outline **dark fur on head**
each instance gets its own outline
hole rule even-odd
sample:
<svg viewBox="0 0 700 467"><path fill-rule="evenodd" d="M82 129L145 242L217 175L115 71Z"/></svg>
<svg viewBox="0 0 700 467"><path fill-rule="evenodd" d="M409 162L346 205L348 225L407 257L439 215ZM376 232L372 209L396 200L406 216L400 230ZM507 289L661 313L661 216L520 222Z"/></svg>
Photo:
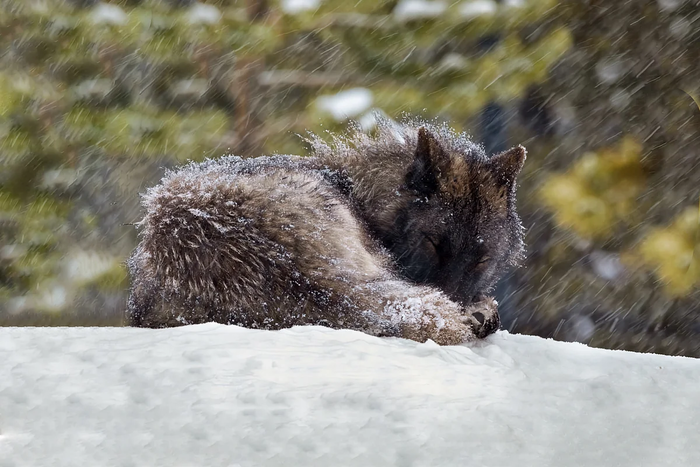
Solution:
<svg viewBox="0 0 700 467"><path fill-rule="evenodd" d="M490 157L465 135L456 133L447 126L412 120L397 125L387 120L380 120L376 136L372 138L358 130L344 138L336 138L330 146L317 137L310 140L316 156L328 166L344 171L353 182L352 198L368 227L391 253L403 275L414 282L438 286L454 300L466 303L476 301L489 292L507 268L518 264L524 251L522 227L515 206L516 178L526 158L526 150L520 146Z"/></svg>

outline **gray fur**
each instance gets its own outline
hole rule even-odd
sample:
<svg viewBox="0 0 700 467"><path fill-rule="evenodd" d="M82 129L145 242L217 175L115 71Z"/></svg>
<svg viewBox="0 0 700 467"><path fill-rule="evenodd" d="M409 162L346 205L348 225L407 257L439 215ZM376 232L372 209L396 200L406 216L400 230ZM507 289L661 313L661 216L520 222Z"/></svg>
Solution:
<svg viewBox="0 0 700 467"><path fill-rule="evenodd" d="M382 120L375 138L356 131L329 144L314 136L309 139L313 157L273 156L246 160L231 156L189 165L168 174L142 198L146 214L139 224L141 241L129 261L132 283L128 317L135 326L163 327L212 321L273 330L307 323L354 329L381 336L399 336L421 341L432 339L440 344L455 344L487 335L499 327L496 302L484 296L506 266L515 263L522 253L522 231L514 209L515 179L525 155L519 147L496 163L463 135L452 133L447 127L418 122L394 123ZM416 277L416 271L427 271L425 277ZM431 245L425 238L438 235Z"/></svg>

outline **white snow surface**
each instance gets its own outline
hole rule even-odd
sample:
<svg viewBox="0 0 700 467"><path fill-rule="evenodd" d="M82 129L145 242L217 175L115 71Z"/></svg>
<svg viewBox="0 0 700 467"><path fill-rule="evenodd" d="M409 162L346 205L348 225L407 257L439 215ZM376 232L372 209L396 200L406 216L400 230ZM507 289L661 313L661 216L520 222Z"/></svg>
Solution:
<svg viewBox="0 0 700 467"><path fill-rule="evenodd" d="M127 14L119 6L106 3L98 3L91 12L91 21L97 24L120 25L125 24L128 20Z"/></svg>
<svg viewBox="0 0 700 467"><path fill-rule="evenodd" d="M190 8L188 14L188 19L191 24L206 24L213 25L219 23L222 17L221 11L216 6L195 2Z"/></svg>
<svg viewBox="0 0 700 467"><path fill-rule="evenodd" d="M396 6L393 11L394 17L400 21L405 21L428 18L434 18L443 14L444 14L447 9L447 5L444 1L428 0L401 0Z"/></svg>
<svg viewBox="0 0 700 467"><path fill-rule="evenodd" d="M586 346L500 332L483 341L464 346L440 347L432 342L422 344L400 339L383 339L348 330L336 331L319 327L300 327L279 331L264 331L214 324L159 330L127 328L0 328L0 466L420 466L700 466L700 401L697 388L700 377L700 360L594 349Z"/></svg>
<svg viewBox="0 0 700 467"><path fill-rule="evenodd" d="M318 97L316 103L319 110L324 113L329 114L338 122L342 122L350 118L354 118L371 108L373 101L373 94L369 89L363 88L355 88L343 91L331 95L326 95Z"/></svg>
<svg viewBox="0 0 700 467"><path fill-rule="evenodd" d="M482 16L491 16L497 13L498 5L494 0L470 0L459 5L459 13L464 18L470 19Z"/></svg>
<svg viewBox="0 0 700 467"><path fill-rule="evenodd" d="M293 15L301 13L306 11L315 10L320 6L320 0L282 0L280 5L282 9L285 13Z"/></svg>

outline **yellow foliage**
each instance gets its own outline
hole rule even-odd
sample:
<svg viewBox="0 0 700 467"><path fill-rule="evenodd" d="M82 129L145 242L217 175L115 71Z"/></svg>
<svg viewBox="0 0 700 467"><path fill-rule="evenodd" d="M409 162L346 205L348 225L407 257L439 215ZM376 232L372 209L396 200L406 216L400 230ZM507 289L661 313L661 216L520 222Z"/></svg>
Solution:
<svg viewBox="0 0 700 467"><path fill-rule="evenodd" d="M631 222L637 205L637 198L645 187L646 178L641 163L641 145L632 137L625 137L618 145L586 154L578 160L568 172L550 177L541 188L540 195L545 205L553 211L556 222L563 227L572 230L584 238L593 239L605 238L610 235L618 222Z"/></svg>
<svg viewBox="0 0 700 467"><path fill-rule="evenodd" d="M640 244L635 253L643 263L654 269L656 275L665 286L667 293L672 296L684 296L700 284L700 210L695 207L685 209L670 226L653 229Z"/></svg>

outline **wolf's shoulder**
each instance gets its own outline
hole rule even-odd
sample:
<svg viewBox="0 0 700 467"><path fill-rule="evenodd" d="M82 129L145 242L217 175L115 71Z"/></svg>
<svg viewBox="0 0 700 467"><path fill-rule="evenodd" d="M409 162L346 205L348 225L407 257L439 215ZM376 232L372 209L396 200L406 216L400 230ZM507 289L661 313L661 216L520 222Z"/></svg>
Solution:
<svg viewBox="0 0 700 467"><path fill-rule="evenodd" d="M201 162L191 162L166 173L166 178L173 177L193 176L194 177L220 175L233 177L251 175L263 175L268 172L275 171L308 171L317 169L314 158L294 155L278 155L262 156L251 158L244 158L233 155L226 155L218 158L207 159Z"/></svg>
<svg viewBox="0 0 700 467"><path fill-rule="evenodd" d="M201 162L192 162L166 172L159 185L149 189L146 194L145 199L156 197L160 194L186 196L191 192L228 192L232 187L248 185L263 186L276 181L294 180L302 185L302 179L319 187L323 186L340 198L348 198L351 194L353 183L352 179L342 167L332 167L313 156L279 155L263 156L252 158L244 158L237 156L227 155L218 158L208 159Z"/></svg>

